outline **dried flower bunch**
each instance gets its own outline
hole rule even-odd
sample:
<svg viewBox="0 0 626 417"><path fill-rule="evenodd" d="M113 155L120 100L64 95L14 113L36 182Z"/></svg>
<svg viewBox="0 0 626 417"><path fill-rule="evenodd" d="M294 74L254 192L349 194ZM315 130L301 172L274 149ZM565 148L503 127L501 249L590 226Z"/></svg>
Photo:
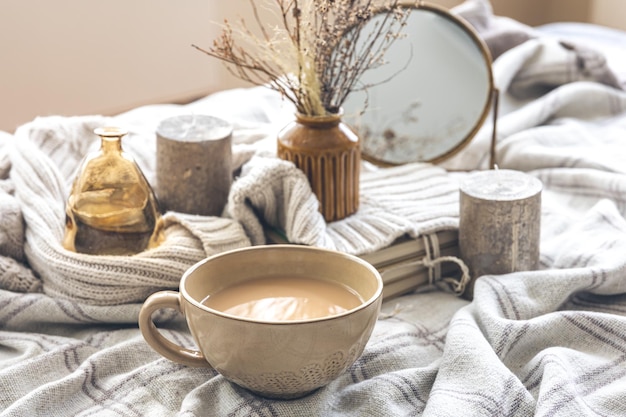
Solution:
<svg viewBox="0 0 626 417"><path fill-rule="evenodd" d="M298 112L305 115L316 116L338 112L350 92L366 89L371 86L360 83L362 73L385 64L384 54L394 41L401 36L402 27L406 24L407 8L400 5L398 0L286 0L266 0L262 5L277 14L278 24L264 23L259 14L259 8L254 0L250 0L257 31L256 35L242 18L236 28L225 19L222 33L209 49L195 48L226 63L230 72L238 78L256 85L266 85L279 92L294 104Z"/></svg>

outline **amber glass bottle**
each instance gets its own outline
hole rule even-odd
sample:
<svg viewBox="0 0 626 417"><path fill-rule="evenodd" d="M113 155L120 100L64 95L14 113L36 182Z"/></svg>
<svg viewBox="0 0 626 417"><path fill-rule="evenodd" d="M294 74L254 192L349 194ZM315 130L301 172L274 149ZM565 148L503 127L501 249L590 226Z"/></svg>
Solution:
<svg viewBox="0 0 626 417"><path fill-rule="evenodd" d="M127 131L114 127L96 128L95 133L101 137L101 147L97 152L87 155L81 164L66 205L66 221L63 245L68 250L95 255L132 255L157 245L163 240L161 215L154 192L139 167L131 156L123 151L121 142Z"/></svg>

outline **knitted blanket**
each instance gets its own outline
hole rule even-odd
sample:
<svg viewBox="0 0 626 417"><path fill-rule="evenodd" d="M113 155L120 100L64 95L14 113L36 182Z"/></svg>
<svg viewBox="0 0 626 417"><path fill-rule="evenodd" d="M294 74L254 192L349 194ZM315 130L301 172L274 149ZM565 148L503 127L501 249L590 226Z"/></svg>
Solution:
<svg viewBox="0 0 626 417"><path fill-rule="evenodd" d="M137 314L144 297L159 289L175 289L184 270L203 257L233 248L264 243L262 222L282 228L293 242L363 254L382 248L404 233L415 236L458 227L458 182L469 170L486 168L491 135L489 122L464 151L440 166L418 163L383 169L364 163L361 187L361 206L357 214L339 222L325 224L302 172L275 157L276 132L290 120L293 109L270 91L262 88L238 89L214 94L191 104L144 106L114 117L40 117L20 127L14 134L0 134L0 416L51 416L88 415L119 416L361 416L626 415L624 400L626 312L626 169L626 99L623 60L606 59L593 44L565 38L494 15L487 0L470 0L454 10L474 26L494 54L494 78L501 93L498 123L498 165L503 168L523 170L543 180L540 270L478 278L472 303L434 287L388 301L361 358L339 378L309 396L293 401L266 400L234 386L212 370L190 368L165 360L148 347L136 326ZM235 126L233 141L235 178L224 214L219 217L192 216L174 212L165 213L165 242L157 248L129 257L87 256L62 249L65 201L80 159L97 144L92 128L109 123L126 127L131 133L122 146L137 159L149 182L155 179L155 127L166 117L188 113L208 114L226 119ZM195 344L180 316L166 309L155 317L166 336L185 346Z"/></svg>

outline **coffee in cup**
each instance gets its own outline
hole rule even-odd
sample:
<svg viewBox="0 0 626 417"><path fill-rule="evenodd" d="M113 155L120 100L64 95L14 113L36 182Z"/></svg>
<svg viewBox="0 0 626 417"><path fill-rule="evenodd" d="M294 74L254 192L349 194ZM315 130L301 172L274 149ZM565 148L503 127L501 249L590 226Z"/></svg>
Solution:
<svg viewBox="0 0 626 417"><path fill-rule="evenodd" d="M265 321L273 321L280 322L322 318L336 315L357 307L363 302L359 295L349 288L339 283L313 278L284 276L260 278L248 281L227 287L205 298L201 303L210 308L239 317Z"/></svg>
<svg viewBox="0 0 626 417"><path fill-rule="evenodd" d="M351 366L361 354L373 330L381 306L383 285L378 270L360 258L335 251L299 245L266 245L234 250L209 257L190 268L182 277L179 291L162 291L149 296L139 314L139 324L144 338L158 352L170 360L192 366L211 366L230 381L262 396L287 399L301 397L330 382ZM199 350L186 349L165 338L154 325L151 316L159 308L175 308L183 313Z"/></svg>

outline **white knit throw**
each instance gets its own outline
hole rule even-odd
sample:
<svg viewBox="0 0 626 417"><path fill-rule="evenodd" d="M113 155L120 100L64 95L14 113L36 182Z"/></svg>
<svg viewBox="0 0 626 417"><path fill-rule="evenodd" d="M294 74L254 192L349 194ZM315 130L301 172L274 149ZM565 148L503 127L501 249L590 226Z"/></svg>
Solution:
<svg viewBox="0 0 626 417"><path fill-rule="evenodd" d="M290 242L323 247L358 255L371 252L386 246L405 233L415 237L427 233L456 227L458 223L458 186L443 169L427 164L417 163L391 168L369 170L362 173L361 183L360 206L358 212L342 220L326 224L318 209L318 202L312 192L304 174L292 164L272 157L257 157L244 166L241 177L233 186L230 197L230 214L243 224L254 244L262 244L265 239L259 217L270 225L284 230Z"/></svg>
<svg viewBox="0 0 626 417"><path fill-rule="evenodd" d="M274 146L276 134L281 125L269 123L275 119L267 115L231 115L229 119L235 125L234 154L236 168L241 170L232 187L225 217L205 217L169 212L164 215L166 240L160 247L132 256L94 256L67 251L60 245L63 237L66 199L78 165L84 156L98 144L93 128L109 124L131 125L130 133L122 144L136 159L149 181L154 180L155 150L154 128L163 117L187 111L215 114L216 107L227 108L237 101L238 91L228 94L218 94L187 108L170 106L149 106L112 119L96 116L72 117L42 117L20 127L9 142L10 178L15 189L14 196L7 193L16 214L21 210L25 226L24 252L31 268L41 278L44 293L92 304L105 305L141 302L151 293L164 288L177 288L179 279L189 266L209 255L242 246L265 244L262 222L284 229L291 242L328 248L355 254L364 254L386 246L399 236L407 233L415 237L428 232L456 227L458 212L457 185L443 169L427 164L409 164L398 168L378 169L365 162L362 175L360 207L356 215L327 225L318 210L318 203L304 174L292 164L279 159L269 150ZM274 113L289 108L277 97L259 88L253 95L267 102ZM5 235L17 240L16 251L21 249L20 226ZM38 290L37 280L33 278L25 290Z"/></svg>
<svg viewBox="0 0 626 417"><path fill-rule="evenodd" d="M87 303L105 305L140 302L153 292L165 288L176 288L183 273L194 263L211 254L248 245L249 241L239 223L227 218L193 216L170 212L164 215L166 241L158 247L133 256L93 256L67 251L61 246L64 230L65 206L68 190L78 163L95 140L92 129L112 122L100 117L81 117L71 118L52 117L38 119L18 129L10 145L11 177L15 185L15 196L20 205L26 226L24 251L31 267L42 278L44 291L50 295L75 299Z"/></svg>

